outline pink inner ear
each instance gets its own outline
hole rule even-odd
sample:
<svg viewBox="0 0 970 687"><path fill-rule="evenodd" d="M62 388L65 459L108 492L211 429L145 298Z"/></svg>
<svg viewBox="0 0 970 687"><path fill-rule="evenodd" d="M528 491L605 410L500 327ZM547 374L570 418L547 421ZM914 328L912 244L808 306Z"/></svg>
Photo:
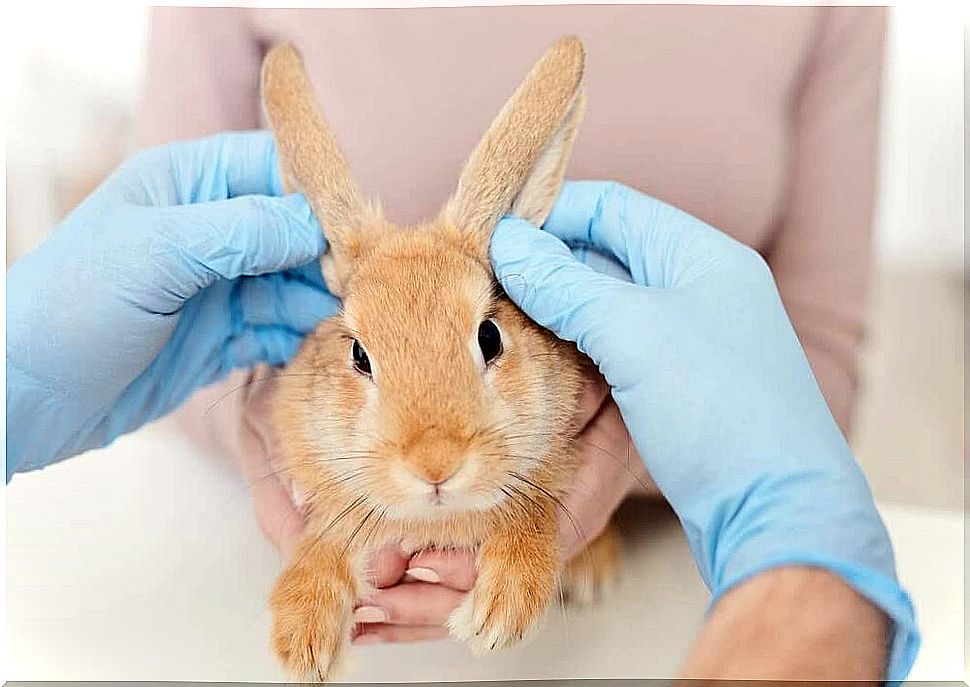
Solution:
<svg viewBox="0 0 970 687"><path fill-rule="evenodd" d="M573 145L585 112L585 91L579 90L562 123L544 149L511 208L511 214L521 217L538 226L543 224L551 211L562 185L571 155Z"/></svg>

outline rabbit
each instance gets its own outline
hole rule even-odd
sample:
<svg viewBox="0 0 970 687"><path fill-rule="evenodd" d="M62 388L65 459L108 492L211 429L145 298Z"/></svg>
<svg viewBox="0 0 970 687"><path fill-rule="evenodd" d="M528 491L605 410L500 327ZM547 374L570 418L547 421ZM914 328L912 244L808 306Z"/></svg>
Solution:
<svg viewBox="0 0 970 687"><path fill-rule="evenodd" d="M502 109L463 168L454 193L435 220L402 230L385 220L378 205L365 201L317 104L299 52L289 43L278 44L265 56L262 73L262 103L275 137L285 189L304 193L330 241L320 265L327 287L344 301L341 313L318 326L280 377L272 415L285 467L307 503L307 533L272 591L273 647L286 668L297 677L329 680L343 663L351 634L354 602L369 592L365 566L369 550L403 538L431 547L475 550L478 581L448 621L450 634L479 654L516 643L532 629L559 590L585 601L614 578L621 546L612 525L567 567L561 559L557 545L557 512L579 462L570 437L582 384L596 369L577 349L534 324L503 293L492 274L488 253L491 230L509 212L541 226L556 199L584 109L584 49L577 37L564 37L548 49Z"/></svg>

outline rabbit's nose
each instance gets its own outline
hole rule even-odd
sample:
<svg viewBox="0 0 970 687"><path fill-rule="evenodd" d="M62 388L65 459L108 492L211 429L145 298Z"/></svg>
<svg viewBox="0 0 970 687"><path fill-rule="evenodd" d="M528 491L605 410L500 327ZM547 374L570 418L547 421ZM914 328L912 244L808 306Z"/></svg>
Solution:
<svg viewBox="0 0 970 687"><path fill-rule="evenodd" d="M435 487L439 487L456 474L468 459L468 445L462 438L446 435L427 433L418 440L405 447L402 453L403 461L409 471L423 482Z"/></svg>

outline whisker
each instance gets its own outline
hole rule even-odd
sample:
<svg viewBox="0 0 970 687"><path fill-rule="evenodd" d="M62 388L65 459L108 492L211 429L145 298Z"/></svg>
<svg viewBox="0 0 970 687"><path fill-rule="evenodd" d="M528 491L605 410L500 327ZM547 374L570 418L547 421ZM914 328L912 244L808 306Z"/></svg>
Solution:
<svg viewBox="0 0 970 687"><path fill-rule="evenodd" d="M332 528L358 507L367 501L365 496L360 496L353 501L342 511L321 531L314 537L313 544L307 548L297 561L293 565L294 567L299 565L310 550L315 547Z"/></svg>
<svg viewBox="0 0 970 687"><path fill-rule="evenodd" d="M348 460L380 460L380 457L372 454L359 454L357 455L345 455L332 458L323 459L318 462L324 463Z"/></svg>
<svg viewBox="0 0 970 687"><path fill-rule="evenodd" d="M366 535L361 545L361 549L365 550L370 539L384 521L386 515L387 509L386 507L382 507L377 518Z"/></svg>
<svg viewBox="0 0 970 687"><path fill-rule="evenodd" d="M265 382L280 378L291 377L317 377L326 378L327 374L310 372L306 373L297 373L277 372L262 377L250 379L243 383L229 390L209 405L207 409L203 412L202 416L205 417L218 405L234 394L246 389L251 385L261 382Z"/></svg>
<svg viewBox="0 0 970 687"><path fill-rule="evenodd" d="M304 467L308 467L313 465L313 461L303 461L298 463L286 465L280 467L272 470L266 474L252 478L249 482L258 482L285 473L291 472Z"/></svg>
<svg viewBox="0 0 970 687"><path fill-rule="evenodd" d="M346 554L349 550L354 539L366 523L374 514L378 510L378 506L374 506L366 514L355 528L345 543L343 549L343 553Z"/></svg>
<svg viewBox="0 0 970 687"><path fill-rule="evenodd" d="M586 542L585 536L581 534L576 523L572 516L562 503L553 497L552 498L563 511L572 524L577 534L582 542ZM533 503L541 509L543 507L530 496L523 491L509 485L506 485L511 489ZM592 556L587 546L582 546L582 552L585 557L588 564L592 567L594 566ZM565 566L569 566L569 561L564 561ZM560 594L562 593L560 589Z"/></svg>
<svg viewBox="0 0 970 687"><path fill-rule="evenodd" d="M561 576L557 586L559 604L562 615L564 632L564 636L567 641L567 645L569 645L569 631L568 618L564 596L563 582Z"/></svg>
<svg viewBox="0 0 970 687"><path fill-rule="evenodd" d="M588 549L589 540L576 521L574 516L556 495L533 481L515 472L507 472L508 475L525 483L543 494L553 502L563 513L575 531L580 540L584 545L583 549L585 552L591 565L592 561Z"/></svg>
<svg viewBox="0 0 970 687"><path fill-rule="evenodd" d="M342 476L338 479L330 483L334 486L346 485L364 476L367 471L367 467L365 466L350 471Z"/></svg>
<svg viewBox="0 0 970 687"><path fill-rule="evenodd" d="M625 468L634 478L648 493L652 489L644 482L642 478L635 473L630 464L630 460L632 456L629 441L627 453L628 457ZM622 465L621 459L611 452L592 441L586 438L578 438L577 442L582 441L587 443L594 448L600 451L613 459L618 463Z"/></svg>
<svg viewBox="0 0 970 687"><path fill-rule="evenodd" d="M503 493L505 493L509 500L509 503L521 512L525 516L529 515L528 511L515 495L522 495L522 493L507 485L500 488Z"/></svg>
<svg viewBox="0 0 970 687"><path fill-rule="evenodd" d="M545 509L542 504L536 500L530 495L519 489L515 487L510 485L506 485L512 492L518 495L532 504L541 511ZM528 512L526 509L526 515Z"/></svg>

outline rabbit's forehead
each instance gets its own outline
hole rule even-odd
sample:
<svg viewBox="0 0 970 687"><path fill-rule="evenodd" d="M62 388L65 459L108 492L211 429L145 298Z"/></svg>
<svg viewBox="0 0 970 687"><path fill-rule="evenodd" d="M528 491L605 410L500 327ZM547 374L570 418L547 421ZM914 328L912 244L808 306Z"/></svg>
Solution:
<svg viewBox="0 0 970 687"><path fill-rule="evenodd" d="M439 341L464 340L477 326L492 304L493 278L479 263L457 251L445 248L440 250L394 250L380 251L364 263L353 279L353 288L345 303L345 314L348 324L372 346L394 347L395 342L417 338Z"/></svg>

